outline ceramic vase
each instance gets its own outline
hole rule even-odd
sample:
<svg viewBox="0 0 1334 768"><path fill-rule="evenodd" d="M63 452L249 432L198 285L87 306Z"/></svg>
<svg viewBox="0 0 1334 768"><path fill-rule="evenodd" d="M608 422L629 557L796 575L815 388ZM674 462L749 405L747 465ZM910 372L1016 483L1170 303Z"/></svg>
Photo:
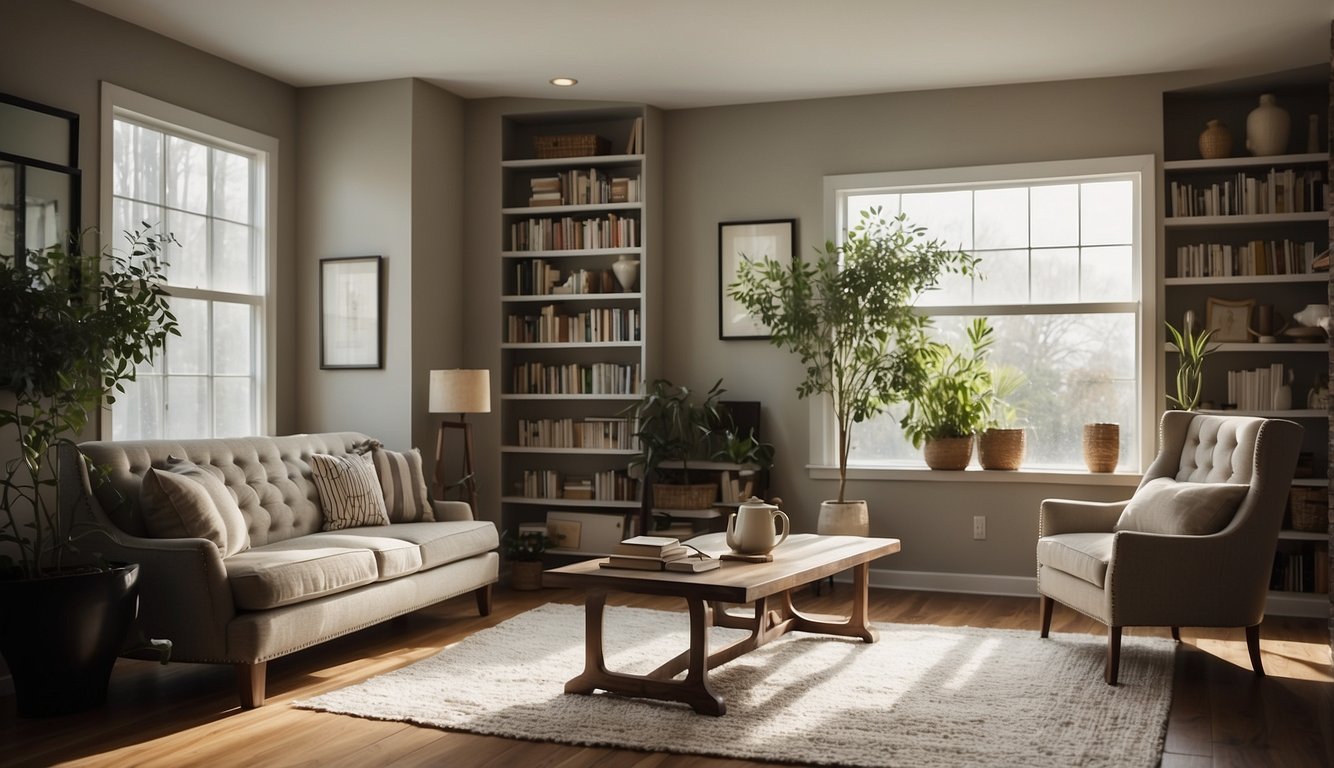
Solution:
<svg viewBox="0 0 1334 768"><path fill-rule="evenodd" d="M1288 112L1277 104L1276 98L1271 94L1262 94L1259 105L1249 113L1246 123L1246 147L1254 156L1266 156L1284 154L1287 150L1290 126L1290 118Z"/></svg>
<svg viewBox="0 0 1334 768"><path fill-rule="evenodd" d="M1231 153L1233 140L1230 132L1220 119L1207 120L1206 128L1200 135L1198 139L1198 145L1201 157L1205 159L1217 159L1230 157Z"/></svg>
<svg viewBox="0 0 1334 768"><path fill-rule="evenodd" d="M611 268L622 288L626 292L633 291L638 277L639 261L627 255L621 255Z"/></svg>
<svg viewBox="0 0 1334 768"><path fill-rule="evenodd" d="M839 502L831 500L822 501L816 531L821 535L846 535L865 536L869 535L869 517L867 504L865 500Z"/></svg>

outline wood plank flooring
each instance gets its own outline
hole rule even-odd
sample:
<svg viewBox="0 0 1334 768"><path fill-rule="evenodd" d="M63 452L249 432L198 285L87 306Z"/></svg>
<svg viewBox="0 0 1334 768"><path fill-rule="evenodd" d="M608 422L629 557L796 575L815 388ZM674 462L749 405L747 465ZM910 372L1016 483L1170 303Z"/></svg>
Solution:
<svg viewBox="0 0 1334 768"><path fill-rule="evenodd" d="M270 663L267 704L250 712L239 709L231 667L119 660L113 675L108 706L93 712L50 720L17 719L12 697L0 698L0 765L31 766L439 766L518 768L736 768L773 765L726 759L547 744L474 735L293 709L290 701L346 686L432 655L442 647L545 602L581 603L581 595L571 590L516 592L500 589L492 616L478 618L472 596L465 596ZM1261 629L1266 678L1252 675L1241 630L1183 630L1163 764L1165 768L1244 766L1334 766L1334 678L1324 620L1279 618L1267 620ZM871 614L874 621L1038 630L1037 599L872 589ZM840 612L850 597L850 585L840 584L822 597L805 594L801 606L816 612ZM1100 625L1057 605L1053 631L1103 633ZM677 599L623 595L612 603L673 610L684 609ZM1127 629L1127 633L1168 637L1165 629Z"/></svg>

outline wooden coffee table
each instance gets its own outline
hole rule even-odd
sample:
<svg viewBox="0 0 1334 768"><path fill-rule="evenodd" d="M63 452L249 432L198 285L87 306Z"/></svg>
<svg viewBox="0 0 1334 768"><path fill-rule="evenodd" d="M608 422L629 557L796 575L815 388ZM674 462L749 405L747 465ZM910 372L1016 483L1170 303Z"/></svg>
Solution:
<svg viewBox="0 0 1334 768"><path fill-rule="evenodd" d="M723 562L720 569L699 573L601 569L602 559L586 561L544 572L545 585L583 588L586 593L585 671L566 683L564 692L587 695L599 690L630 696L684 702L697 712L716 716L726 714L725 700L709 687L708 671L794 630L859 638L870 644L879 638L868 619L868 581L870 561L900 551L899 539L794 534L773 551L772 563ZM686 600L690 619L690 647L645 676L609 671L604 661L603 618L609 591L675 596ZM791 591L850 568L855 573L852 612L847 618L808 615L797 611L791 600ZM708 629L716 626L751 630L749 636L711 653L708 648ZM728 550L722 533L693 538L690 543L715 556ZM728 614L724 604L753 604L752 615ZM683 669L688 672L682 680L674 679Z"/></svg>

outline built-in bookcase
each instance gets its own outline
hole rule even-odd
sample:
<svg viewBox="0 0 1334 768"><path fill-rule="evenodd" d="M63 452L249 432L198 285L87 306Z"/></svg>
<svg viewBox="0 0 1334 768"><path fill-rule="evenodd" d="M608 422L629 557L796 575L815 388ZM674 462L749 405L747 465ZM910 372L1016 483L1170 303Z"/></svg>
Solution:
<svg viewBox="0 0 1334 768"><path fill-rule="evenodd" d="M587 543L607 540L604 529L618 524L626 536L640 524L640 491L626 468L636 452L630 411L647 380L657 375L660 341L661 210L660 115L653 107L628 106L555 112L511 114L503 118L500 280L501 363L502 522L511 532L544 524L550 511L588 527L575 546L559 541L557 555L586 556L603 553ZM624 286L612 267L619 261L637 261L636 279ZM571 531L569 521L557 528Z"/></svg>

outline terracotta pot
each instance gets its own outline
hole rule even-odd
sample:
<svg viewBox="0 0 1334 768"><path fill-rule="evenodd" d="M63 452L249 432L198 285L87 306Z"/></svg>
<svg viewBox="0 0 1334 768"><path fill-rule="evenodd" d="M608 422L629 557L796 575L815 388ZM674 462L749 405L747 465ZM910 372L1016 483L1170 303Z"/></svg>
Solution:
<svg viewBox="0 0 1334 768"><path fill-rule="evenodd" d="M516 561L511 564L511 587L516 590L523 591L539 590L543 587L542 581L543 567L542 561Z"/></svg>
<svg viewBox="0 0 1334 768"><path fill-rule="evenodd" d="M973 440L972 436L961 437L928 439L923 450L924 457L928 467L934 470L964 470L971 461Z"/></svg>
<svg viewBox="0 0 1334 768"><path fill-rule="evenodd" d="M1026 444L1026 431L1021 429L988 429L978 436L978 460L984 470L1016 470L1021 466L1024 456Z"/></svg>
<svg viewBox="0 0 1334 768"><path fill-rule="evenodd" d="M865 536L869 535L869 518L867 502L863 500L843 501L827 500L822 502L817 525L817 533L821 535L846 535Z"/></svg>

